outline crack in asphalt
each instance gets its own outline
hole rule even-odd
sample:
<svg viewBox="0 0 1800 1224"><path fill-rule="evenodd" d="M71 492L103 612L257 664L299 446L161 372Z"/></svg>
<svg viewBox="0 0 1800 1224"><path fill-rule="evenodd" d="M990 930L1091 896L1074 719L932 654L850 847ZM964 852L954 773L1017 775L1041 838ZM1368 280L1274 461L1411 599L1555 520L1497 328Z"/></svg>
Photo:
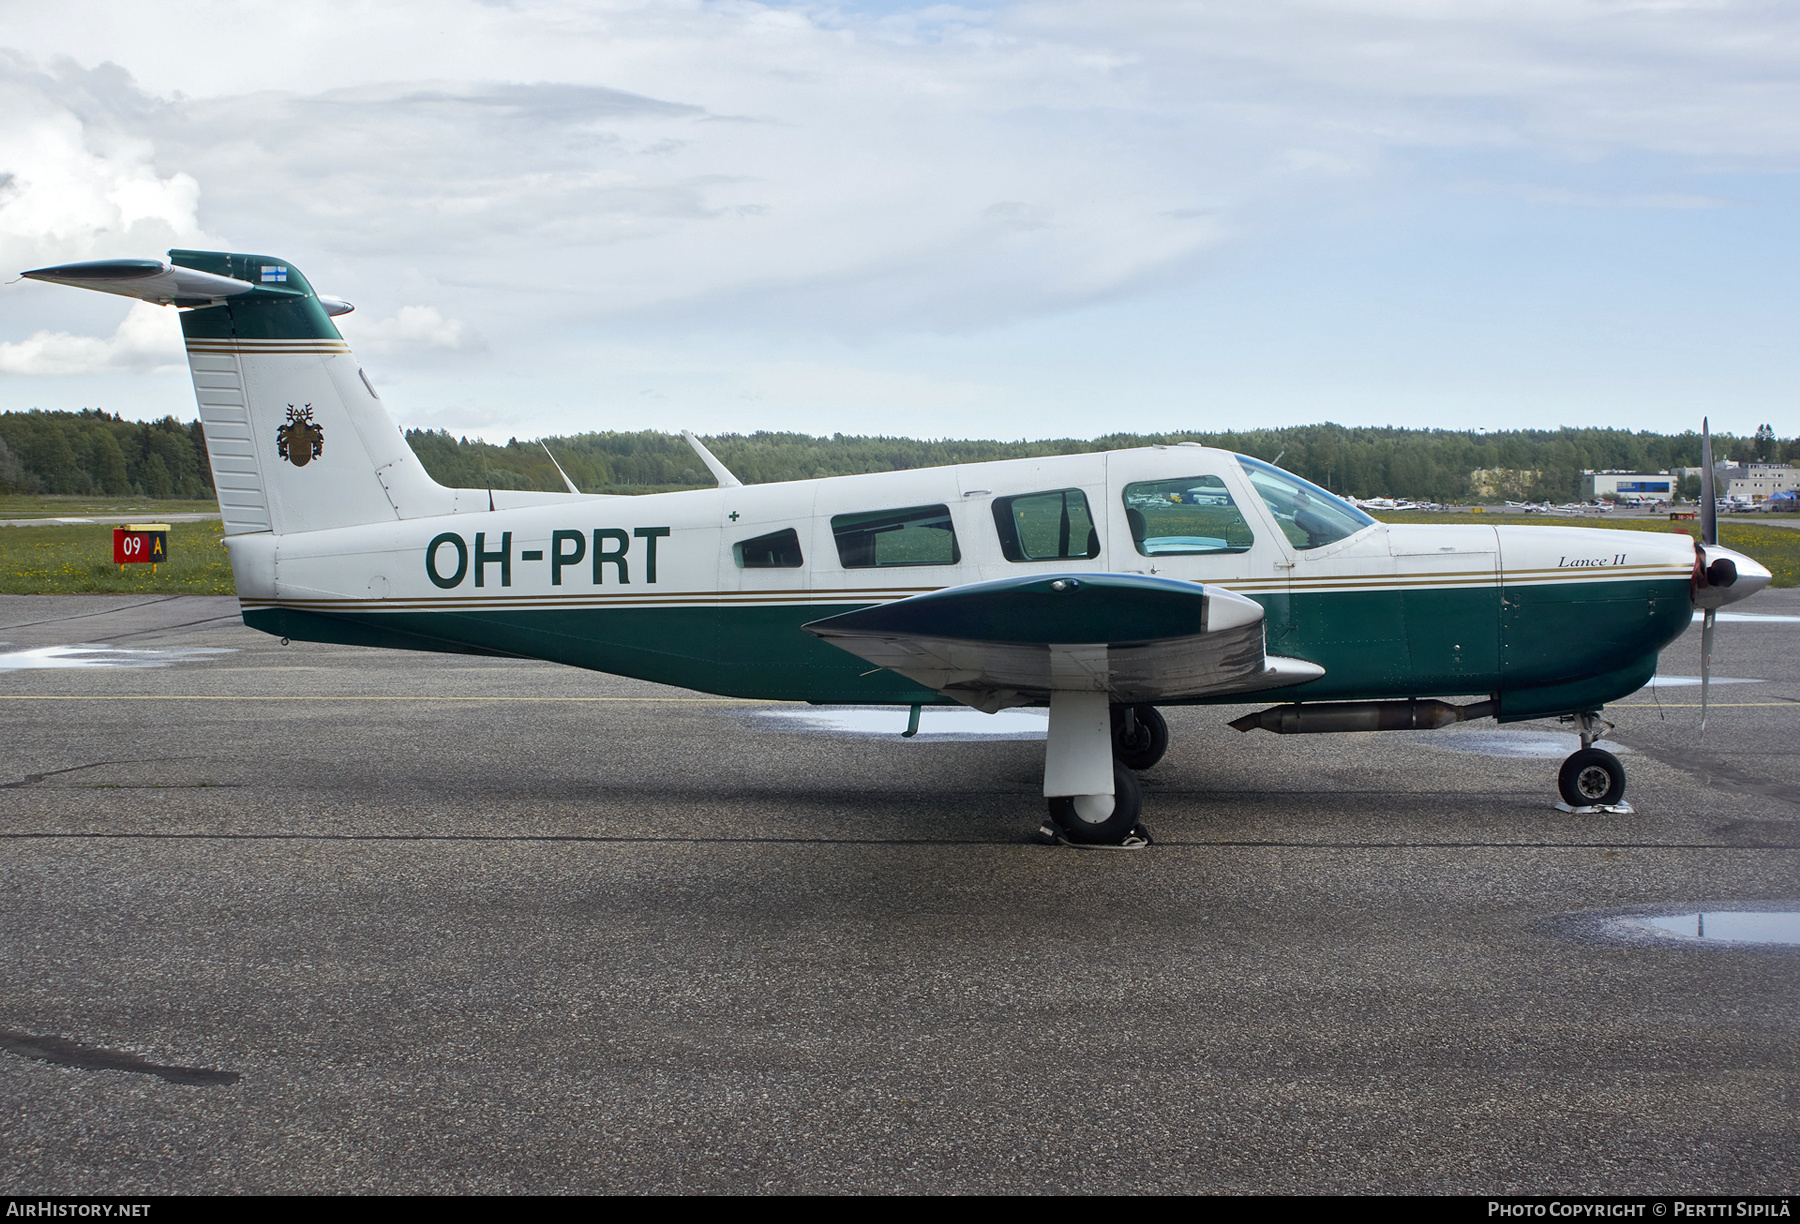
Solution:
<svg viewBox="0 0 1800 1224"><path fill-rule="evenodd" d="M103 616L155 605L161 603L189 597L181 595L170 595L151 598L136 603L124 604L94 612L73 614L68 616L49 618L44 620L21 622L0 626L0 631L9 631L14 629L60 623L67 621Z"/></svg>
<svg viewBox="0 0 1800 1224"><path fill-rule="evenodd" d="M0 789L15 789L35 785L53 776L114 764L138 764L139 760L135 758L126 760L106 760L60 769L25 775L20 781L0 783ZM200 759L194 756L158 758L164 761Z"/></svg>
<svg viewBox="0 0 1800 1224"><path fill-rule="evenodd" d="M982 838L870 838L718 836L617 836L570 834L395 834L257 833L51 832L0 832L0 841L48 840L243 841L377 843L547 843L724 845L1029 846L1047 848L1034 837ZM1750 842L1658 843L1652 842L1450 841L1158 840L1153 844L1165 847L1340 849L1433 849L1800 850L1800 843Z"/></svg>
<svg viewBox="0 0 1800 1224"><path fill-rule="evenodd" d="M153 1064L134 1054L91 1046L60 1037L35 1035L0 1029L0 1048L19 1056L56 1065L88 1070L115 1070L154 1075L170 1083L199 1086L219 1086L233 1084L241 1078L241 1073L210 1069Z"/></svg>

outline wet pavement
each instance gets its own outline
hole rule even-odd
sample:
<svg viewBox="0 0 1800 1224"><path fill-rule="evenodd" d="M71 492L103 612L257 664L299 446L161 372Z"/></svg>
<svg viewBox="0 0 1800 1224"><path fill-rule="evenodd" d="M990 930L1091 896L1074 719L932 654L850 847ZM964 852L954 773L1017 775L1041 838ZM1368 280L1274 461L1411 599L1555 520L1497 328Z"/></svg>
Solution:
<svg viewBox="0 0 1800 1224"><path fill-rule="evenodd" d="M97 513L92 515L48 516L41 515L23 518L0 519L0 527L47 525L49 526L90 524L119 525L149 522L188 523L221 520L221 514L217 512L175 513L157 513L153 509L128 514L114 513Z"/></svg>
<svg viewBox="0 0 1800 1224"><path fill-rule="evenodd" d="M1467 724L1440 733L1285 737L1223 726L1251 706L1170 710L1170 757L1143 776L1153 849L1128 855L1039 847L1041 743L1023 711L997 735L950 721L903 740L904 715L738 702L520 661L289 645L242 628L229 598L0 597L0 1191L11 1193L298 1191L1153 1191L1790 1192L1800 1162L1800 948L1713 938L1724 915L1800 909L1800 592L1772 591L1720 626L1714 668L1722 683L1700 740L1697 627L1664 656L1667 682L1612 707L1635 816L1567 816L1551 808L1564 727ZM1646 924L1704 915L1710 939Z"/></svg>

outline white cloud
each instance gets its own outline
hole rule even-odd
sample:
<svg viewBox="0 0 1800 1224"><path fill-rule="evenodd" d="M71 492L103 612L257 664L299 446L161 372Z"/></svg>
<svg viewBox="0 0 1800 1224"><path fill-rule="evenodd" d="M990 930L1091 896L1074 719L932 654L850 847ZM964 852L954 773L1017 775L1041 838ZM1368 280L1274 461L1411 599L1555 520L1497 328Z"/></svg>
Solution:
<svg viewBox="0 0 1800 1224"><path fill-rule="evenodd" d="M198 181L185 171L159 172L152 123L146 123L144 100L118 68L48 75L33 71L13 56L0 52L0 112L8 117L0 127L0 260L19 267L163 249L174 243L204 239L196 217L200 191ZM116 103L122 100L133 104L122 114Z"/></svg>
<svg viewBox="0 0 1800 1224"><path fill-rule="evenodd" d="M409 305L403 307L393 316L363 327L352 327L345 318L339 320L340 328L357 347L375 352L415 350L475 350L486 346L461 320L445 318L436 307Z"/></svg>
<svg viewBox="0 0 1800 1224"><path fill-rule="evenodd" d="M1296 208L1329 213L1334 195L1357 190L1394 153L1417 148L1531 149L1571 158L1622 150L1781 160L1800 156L1800 20L1748 2L1647 4L1562 0L1444 4L1394 0L1277 0L1255 5L1025 1L983 13L942 5L875 18L830 6L534 0L244 10L235 17L231 42L283 47L278 58L193 55L214 8L198 1L160 6L154 18L127 4L93 3L62 20L38 13L15 23L14 37L43 53L113 56L157 85L145 92L114 67L12 68L8 105L28 119L0 144L0 165L29 187L0 231L71 256L120 250L123 238L197 233L201 187L209 225L242 248L280 255L385 314L424 296L495 338L600 319L834 331L963 330L1069 308L1190 275L1209 251Z"/></svg>
<svg viewBox="0 0 1800 1224"><path fill-rule="evenodd" d="M135 301L111 337L103 338L42 330L19 342L0 342L0 374L66 376L113 372L163 373L173 369L187 369L180 332L171 309Z"/></svg>
<svg viewBox="0 0 1800 1224"><path fill-rule="evenodd" d="M9 9L0 79L0 258L15 267L192 245L260 252L296 262L322 290L360 303L343 330L414 386L447 351L469 351L466 412L479 415L530 379L575 386L599 336L643 346L647 369L692 362L712 367L771 338L818 341L798 363L856 404L887 404L882 379L862 377L853 352L898 337L984 334L1198 280L1247 240L1336 224L1363 199L1408 190L1409 158L1461 159L1447 178L1535 205L1700 214L1716 197L1678 178L1685 170L1785 171L1800 160L1800 10L1752 0L1267 0L1254 4L1152 0L1026 0L974 10L942 4L872 15L830 2L774 6L746 0L405 0L220 8L214 0L76 2ZM7 360L46 363L80 339L0 294L0 336L18 336ZM1676 169L1667 180L1608 181L1604 166L1633 160ZM706 356L702 336L731 338Z"/></svg>

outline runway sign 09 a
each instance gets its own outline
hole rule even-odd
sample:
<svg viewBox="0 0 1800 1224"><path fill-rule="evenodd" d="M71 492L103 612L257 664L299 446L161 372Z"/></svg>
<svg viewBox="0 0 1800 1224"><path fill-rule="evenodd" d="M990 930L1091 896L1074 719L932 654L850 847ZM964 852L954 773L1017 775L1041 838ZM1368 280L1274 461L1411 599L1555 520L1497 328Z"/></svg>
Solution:
<svg viewBox="0 0 1800 1224"><path fill-rule="evenodd" d="M168 557L168 524L129 524L114 530L114 562L119 564L167 562Z"/></svg>

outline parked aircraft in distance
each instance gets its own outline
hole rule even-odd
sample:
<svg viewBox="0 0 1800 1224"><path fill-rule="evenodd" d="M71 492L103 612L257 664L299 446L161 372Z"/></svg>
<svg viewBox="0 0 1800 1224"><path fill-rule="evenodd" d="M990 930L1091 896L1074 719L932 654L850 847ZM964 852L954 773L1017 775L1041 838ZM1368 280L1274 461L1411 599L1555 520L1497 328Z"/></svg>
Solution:
<svg viewBox="0 0 1800 1224"><path fill-rule="evenodd" d="M689 435L719 488L628 497L442 487L425 472L331 320L351 305L316 293L293 264L260 255L178 250L167 260L109 260L33 270L26 277L178 306L245 624L285 639L536 658L729 696L835 704L961 704L991 712L1020 705L1049 707L1043 795L1066 842L1141 845L1139 770L1153 766L1168 746L1160 705L1275 702L1230 724L1280 733L1433 728L1473 718L1573 720L1584 746L1564 763L1558 785L1569 806L1617 804L1626 784L1619 760L1597 747L1603 705L1639 689L1655 671L1658 654L1704 608L1708 658L1714 609L1759 591L1771 578L1759 563L1718 546L1711 510L1701 545L1677 535L1546 526L1388 525L1269 462L1189 444L745 486Z"/></svg>

